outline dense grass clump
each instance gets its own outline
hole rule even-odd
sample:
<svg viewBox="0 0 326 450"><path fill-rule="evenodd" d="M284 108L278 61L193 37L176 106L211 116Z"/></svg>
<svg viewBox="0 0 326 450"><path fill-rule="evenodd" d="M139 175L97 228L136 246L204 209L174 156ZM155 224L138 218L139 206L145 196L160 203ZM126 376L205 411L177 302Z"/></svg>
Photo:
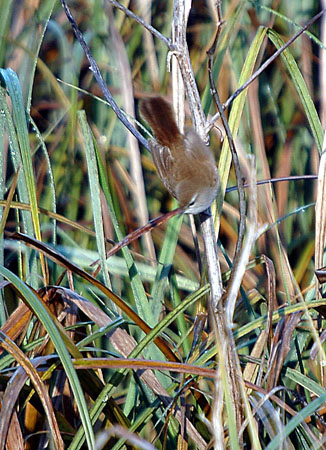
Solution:
<svg viewBox="0 0 326 450"><path fill-rule="evenodd" d="M299 32L320 10L319 2L253 1L192 2L191 9L183 14L183 1L68 1L72 16L86 43L86 54L63 7L64 1L0 0L0 240L0 448L84 448L203 449L216 448L318 449L325 447L325 335L324 250L326 241L324 128L326 113L325 65L325 14ZM221 188L208 216L168 215L159 224L107 257L111 247L155 218L178 207L158 178L146 141L151 136L139 114L139 101L154 93L175 102L178 124L192 125L210 144L219 168ZM263 66L279 49L279 55ZM255 183L273 178L274 183Z"/></svg>

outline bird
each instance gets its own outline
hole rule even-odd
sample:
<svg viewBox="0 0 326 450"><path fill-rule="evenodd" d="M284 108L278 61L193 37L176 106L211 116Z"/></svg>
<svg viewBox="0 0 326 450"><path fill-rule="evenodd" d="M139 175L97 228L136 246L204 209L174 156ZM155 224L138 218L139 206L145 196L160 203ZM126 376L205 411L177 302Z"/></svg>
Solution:
<svg viewBox="0 0 326 450"><path fill-rule="evenodd" d="M152 129L155 138L148 141L154 163L159 177L170 194L178 200L181 210L188 214L198 214L208 209L216 197L220 187L220 182L218 170L212 151L203 141L192 127L185 127L184 134L182 134L176 122L173 109L169 102L160 96L153 96L140 101L140 114Z"/></svg>

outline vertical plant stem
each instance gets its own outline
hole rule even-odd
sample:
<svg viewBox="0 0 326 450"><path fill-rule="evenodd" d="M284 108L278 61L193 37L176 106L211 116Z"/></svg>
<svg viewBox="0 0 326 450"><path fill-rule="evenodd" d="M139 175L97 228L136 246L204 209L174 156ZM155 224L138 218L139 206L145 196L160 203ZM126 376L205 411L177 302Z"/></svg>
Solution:
<svg viewBox="0 0 326 450"><path fill-rule="evenodd" d="M209 308L216 333L217 344L220 350L219 355L219 364L225 368L224 374L220 378L222 381L221 385L217 387L217 398L225 398L226 396L230 398L228 414L229 420L237 423L237 427L233 427L233 430L239 429L241 422L241 400L233 349L234 345L233 340L229 338L232 334L228 333L223 308L221 301L223 290L221 273L217 250L217 246L212 215L209 208L205 213L200 214L201 227L205 248L209 281L211 288L211 297ZM199 94L194 77L189 54L186 42L186 27L185 4L185 0L175 0L174 7L174 21L175 27L174 34L174 43L177 49L175 55L178 60L180 69L185 87L195 129L201 137L207 141L206 130L206 120L201 106ZM216 425L217 423L222 424L222 418L223 408L220 407L220 402L216 401L214 403L216 408L214 417L215 419L215 427L213 423L216 444L221 443L224 439L222 431L224 427Z"/></svg>

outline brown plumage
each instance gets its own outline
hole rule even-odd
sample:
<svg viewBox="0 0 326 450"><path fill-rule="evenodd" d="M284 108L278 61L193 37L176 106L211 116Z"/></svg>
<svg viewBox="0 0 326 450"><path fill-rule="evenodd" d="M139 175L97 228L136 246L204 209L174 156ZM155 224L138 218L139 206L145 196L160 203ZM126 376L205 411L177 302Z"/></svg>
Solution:
<svg viewBox="0 0 326 450"><path fill-rule="evenodd" d="M186 213L196 214L208 208L216 196L219 188L219 179L218 172L213 155L211 151L192 128L186 128L184 136L180 131L176 123L173 110L170 104L161 97L152 97L142 101L140 108L140 113L152 129L156 140L149 140L152 156L160 178L168 190L179 202Z"/></svg>
<svg viewBox="0 0 326 450"><path fill-rule="evenodd" d="M151 97L141 102L140 109L141 114L143 117L153 130L157 142L164 146L182 145L183 137L176 123L174 113L170 104L161 97Z"/></svg>

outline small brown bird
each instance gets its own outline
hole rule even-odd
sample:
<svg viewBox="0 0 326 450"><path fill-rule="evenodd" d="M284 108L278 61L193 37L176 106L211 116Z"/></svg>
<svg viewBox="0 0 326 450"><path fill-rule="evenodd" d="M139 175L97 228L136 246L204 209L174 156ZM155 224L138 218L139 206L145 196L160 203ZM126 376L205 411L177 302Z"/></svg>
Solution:
<svg viewBox="0 0 326 450"><path fill-rule="evenodd" d="M184 136L180 131L177 125L171 105L161 97L152 97L142 101L140 107L140 113L152 129L156 140L149 140L149 144L159 177L172 196L176 198L185 213L197 214L207 209L216 197L220 186L218 171L211 149L207 147L193 128L186 127Z"/></svg>

